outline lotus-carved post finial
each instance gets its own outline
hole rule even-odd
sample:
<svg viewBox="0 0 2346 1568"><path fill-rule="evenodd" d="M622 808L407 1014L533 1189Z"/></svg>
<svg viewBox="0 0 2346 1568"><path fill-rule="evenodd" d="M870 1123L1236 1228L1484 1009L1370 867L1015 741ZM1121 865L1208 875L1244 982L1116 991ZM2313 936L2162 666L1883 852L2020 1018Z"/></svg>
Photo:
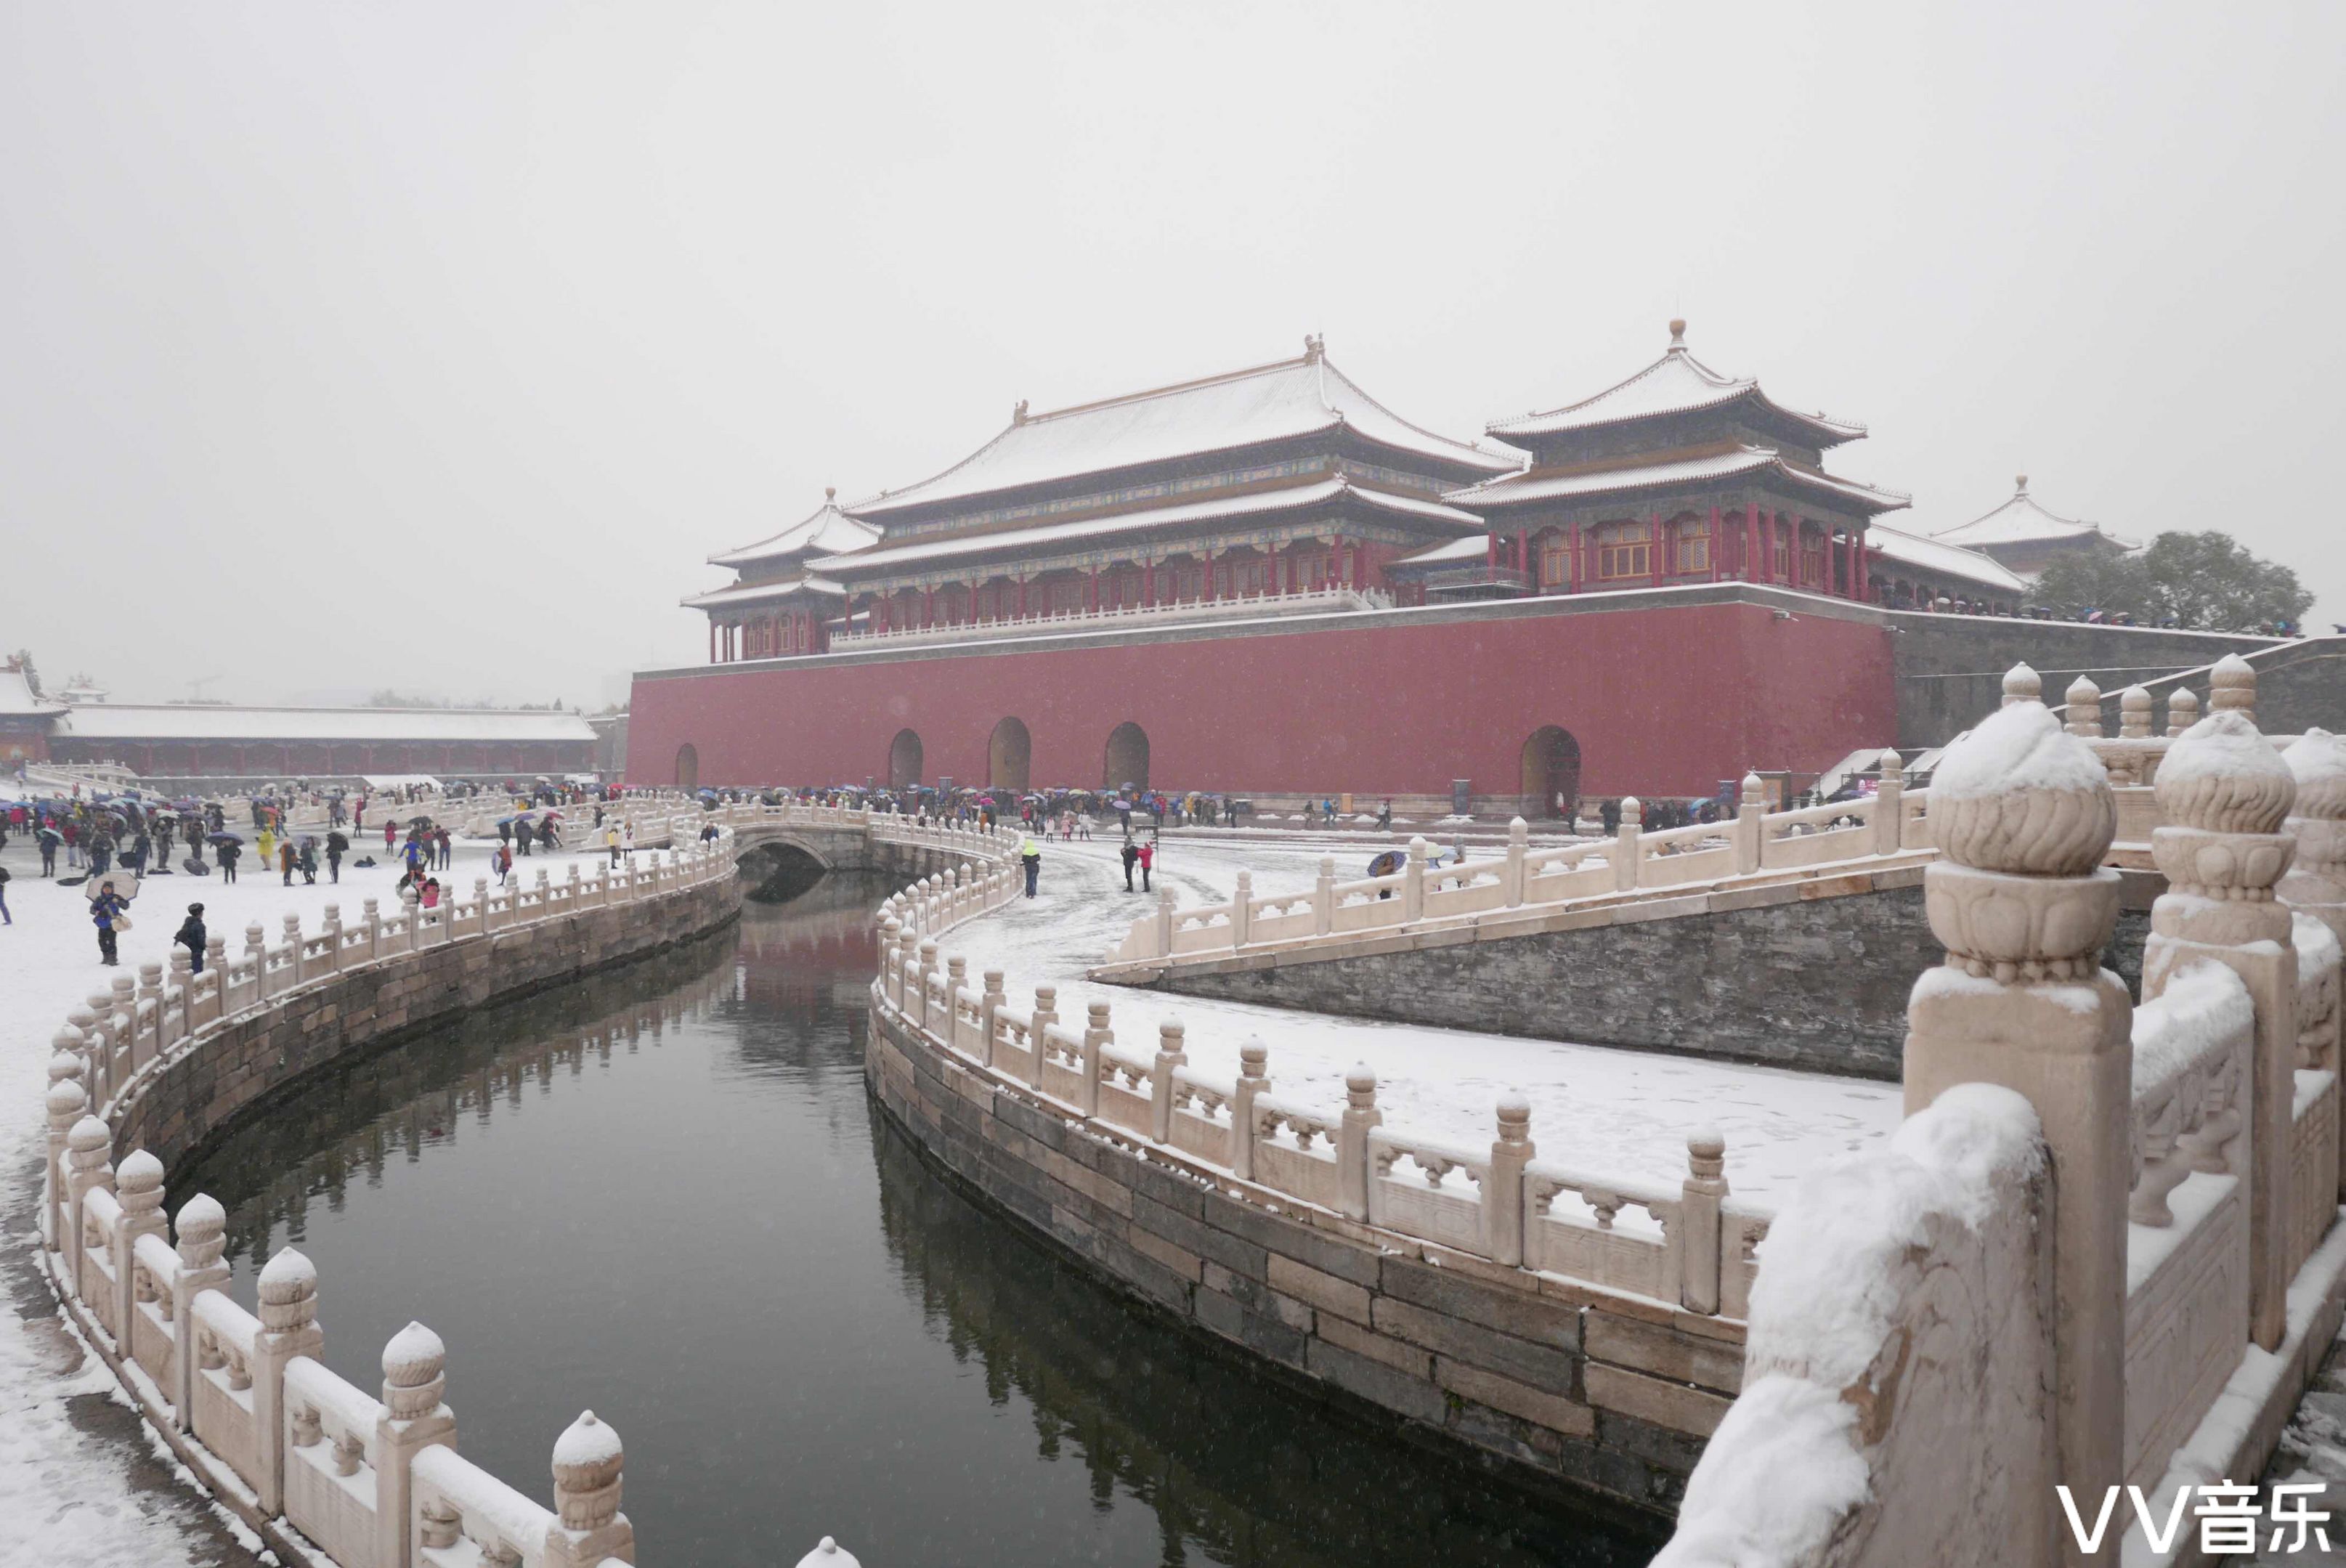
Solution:
<svg viewBox="0 0 2346 1568"><path fill-rule="evenodd" d="M176 1217L176 1246L183 1272L195 1272L219 1263L224 1250L226 1214L223 1206L209 1195L199 1193L181 1207Z"/></svg>
<svg viewBox="0 0 2346 1568"><path fill-rule="evenodd" d="M2211 832L2267 834L2279 830L2296 797L2296 780L2290 766L2259 731L2247 710L2220 706L2172 744L2159 769L2153 791L2163 816L2171 824Z"/></svg>
<svg viewBox="0 0 2346 1568"><path fill-rule="evenodd" d="M2001 707L2008 708L2022 703L2041 701L2042 681L2035 670L2024 662L2015 665L2003 677Z"/></svg>
<svg viewBox="0 0 2346 1568"><path fill-rule="evenodd" d="M2212 667L2209 678L2210 691L2208 706L2210 714L2231 711L2251 716L2254 710L2257 679L2255 668L2238 654L2228 654Z"/></svg>
<svg viewBox="0 0 2346 1568"><path fill-rule="evenodd" d="M2180 737L2198 722L2199 715L2199 698L2188 688L2178 687L2169 695L2168 704L2168 720L2166 732L2170 738Z"/></svg>
<svg viewBox="0 0 2346 1568"><path fill-rule="evenodd" d="M562 1527L574 1532L590 1531L610 1524L619 1512L624 1449L616 1431L587 1410L563 1433L555 1445L552 1466L557 1511Z"/></svg>
<svg viewBox="0 0 2346 1568"><path fill-rule="evenodd" d="M2069 686L2066 694L2066 720L2068 732L2085 738L2101 738L2103 734L2100 708L2101 693L2097 684L2082 675Z"/></svg>
<svg viewBox="0 0 2346 1568"><path fill-rule="evenodd" d="M445 1346L438 1335L419 1322L413 1321L389 1339L382 1354L383 1401L393 1420L413 1420L431 1414L441 1404L445 1390Z"/></svg>
<svg viewBox="0 0 2346 1568"><path fill-rule="evenodd" d="M2149 738L2152 734L2154 699L2148 690L2138 683L2126 687L2120 694L2120 738Z"/></svg>
<svg viewBox="0 0 2346 1568"><path fill-rule="evenodd" d="M258 1282L259 1315L263 1329L280 1333L306 1328L315 1320L318 1304L318 1276L314 1265L301 1252L289 1247L272 1256L262 1270Z"/></svg>
<svg viewBox="0 0 2346 1568"><path fill-rule="evenodd" d="M2310 728L2281 755L2297 784L2293 812L2295 818L2329 821L2346 820L2346 739L2319 728Z"/></svg>
<svg viewBox="0 0 2346 1568"><path fill-rule="evenodd" d="M1932 793L1933 828L1941 850L1956 864L2019 875L2080 876L2098 866L2116 833L2116 809L2105 768L2084 740L2065 732L2046 708L2032 700L2004 707L1949 749L1933 777Z"/></svg>

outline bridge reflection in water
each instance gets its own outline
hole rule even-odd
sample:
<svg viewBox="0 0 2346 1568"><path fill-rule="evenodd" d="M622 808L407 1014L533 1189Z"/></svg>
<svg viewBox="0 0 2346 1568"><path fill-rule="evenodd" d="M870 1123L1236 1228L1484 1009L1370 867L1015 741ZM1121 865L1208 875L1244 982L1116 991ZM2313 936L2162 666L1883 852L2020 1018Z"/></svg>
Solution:
<svg viewBox="0 0 2346 1568"><path fill-rule="evenodd" d="M353 1381L373 1385L381 1346L413 1314L450 1343L449 1396L464 1451L517 1484L543 1472L546 1444L587 1403L628 1443L627 1505L649 1559L719 1568L791 1561L821 1533L836 1534L875 1568L1029 1563L1608 1565L1645 1563L1660 1532L1521 1494L1462 1463L1277 1388L1260 1369L1143 1315L946 1185L871 1106L862 1082L862 991L873 962L866 915L884 887L832 878L790 905L749 909L737 932L429 1035L322 1079L210 1150L171 1187L209 1190L229 1207L232 1293L247 1304L270 1248L297 1242L321 1268L327 1362Z"/></svg>

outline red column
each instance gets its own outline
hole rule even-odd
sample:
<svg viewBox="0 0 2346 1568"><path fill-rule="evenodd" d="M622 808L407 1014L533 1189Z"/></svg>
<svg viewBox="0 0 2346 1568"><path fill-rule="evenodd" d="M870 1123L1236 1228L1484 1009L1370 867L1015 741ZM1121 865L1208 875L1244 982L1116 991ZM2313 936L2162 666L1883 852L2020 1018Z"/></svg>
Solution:
<svg viewBox="0 0 2346 1568"><path fill-rule="evenodd" d="M1527 571L1528 553L1528 529L1523 529L1518 532L1515 555L1515 569L1519 574Z"/></svg>
<svg viewBox="0 0 2346 1568"><path fill-rule="evenodd" d="M1096 614L1100 608L1099 600L1099 569L1096 565L1091 570L1088 589L1088 609L1090 613Z"/></svg>
<svg viewBox="0 0 2346 1568"><path fill-rule="evenodd" d="M1716 582L1720 580L1724 545L1721 508L1713 505L1708 512L1709 538L1708 552L1711 581Z"/></svg>
<svg viewBox="0 0 2346 1568"><path fill-rule="evenodd" d="M1775 582L1775 559L1777 552L1777 536L1778 520L1776 512L1770 507L1764 514L1764 545L1760 581L1770 583Z"/></svg>
<svg viewBox="0 0 2346 1568"><path fill-rule="evenodd" d="M1576 593L1580 591L1586 578L1583 552L1583 543L1580 525L1576 521L1569 524L1567 559L1567 582L1569 591Z"/></svg>
<svg viewBox="0 0 2346 1568"><path fill-rule="evenodd" d="M1203 602L1212 602L1215 597L1214 565L1212 552L1209 548L1202 551L1203 575L1201 596Z"/></svg>
<svg viewBox="0 0 2346 1568"><path fill-rule="evenodd" d="M1661 585L1667 545L1660 514L1657 512L1651 514L1650 584L1654 586Z"/></svg>
<svg viewBox="0 0 2346 1568"><path fill-rule="evenodd" d="M922 624L925 626L934 625L934 588L933 584L923 588L923 620Z"/></svg>
<svg viewBox="0 0 2346 1568"><path fill-rule="evenodd" d="M1142 574L1142 602L1144 606L1154 606L1156 600L1154 570L1155 561L1144 561Z"/></svg>
<svg viewBox="0 0 2346 1568"><path fill-rule="evenodd" d="M1743 580L1754 582L1760 581L1760 548L1759 510L1755 503L1747 503L1746 508L1743 571Z"/></svg>
<svg viewBox="0 0 2346 1568"><path fill-rule="evenodd" d="M718 624L714 616L711 616L709 624L709 662L713 664L718 662Z"/></svg>
<svg viewBox="0 0 2346 1568"><path fill-rule="evenodd" d="M1857 557L1856 596L1862 601L1871 601L1870 580L1870 564L1865 540L1865 531L1861 527L1853 536Z"/></svg>

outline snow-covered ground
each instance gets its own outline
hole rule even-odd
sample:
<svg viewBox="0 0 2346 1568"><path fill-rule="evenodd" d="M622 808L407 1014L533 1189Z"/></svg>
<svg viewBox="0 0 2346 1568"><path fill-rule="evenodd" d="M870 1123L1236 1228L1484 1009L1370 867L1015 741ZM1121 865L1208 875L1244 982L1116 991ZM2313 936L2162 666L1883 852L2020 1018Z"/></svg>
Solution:
<svg viewBox="0 0 2346 1568"><path fill-rule="evenodd" d="M0 1563L59 1563L79 1568L162 1568L174 1563L243 1563L253 1561L193 1493L170 1485L142 1427L128 1413L107 1372L66 1333L36 1270L44 1095L52 1038L70 1008L144 962L165 961L189 901L203 901L208 927L240 952L245 924L257 920L276 942L284 913L299 912L305 930L317 930L326 903L340 901L345 921L355 920L367 895L392 908L396 867L343 868L343 884L283 887L278 875L252 870L250 849L239 883L180 874L148 879L133 905L133 930L119 937L121 969L102 968L83 890L60 888L38 878L38 857L15 835L0 860L12 875L4 891L15 923L0 927L0 1278L6 1286L6 1310L0 1313ZM448 880L465 891L484 872L489 847L458 841ZM525 881L542 866L559 880L576 856L553 855L515 861ZM172 1211L190 1194L168 1193Z"/></svg>
<svg viewBox="0 0 2346 1568"><path fill-rule="evenodd" d="M1770 1202L1788 1195L1796 1177L1823 1156L1880 1143L1902 1119L1901 1090L1894 1084L1487 1033L1374 1023L1091 983L1081 975L1154 901L1124 891L1114 826L1092 840L1046 842L1039 894L949 934L941 952L965 955L973 980L989 968L1003 969L1014 1004L1030 1006L1035 983L1056 984L1060 1018L1080 1023L1089 1001L1110 1002L1119 1046L1153 1052L1158 1021L1178 1015L1193 1067L1234 1078L1239 1044L1256 1035L1268 1046L1270 1074L1279 1093L1339 1105L1349 1067L1363 1062L1377 1074L1379 1105L1388 1126L1451 1142L1486 1145L1495 1133L1495 1103L1508 1088L1522 1088L1533 1105L1531 1130L1541 1157L1582 1173L1650 1182L1674 1192L1685 1175L1687 1135L1708 1125L1725 1134L1732 1190ZM1309 890L1326 846L1167 840L1158 870L1185 905L1228 900L1240 867L1250 870L1258 897ZM1367 848L1338 860L1339 877L1364 876Z"/></svg>

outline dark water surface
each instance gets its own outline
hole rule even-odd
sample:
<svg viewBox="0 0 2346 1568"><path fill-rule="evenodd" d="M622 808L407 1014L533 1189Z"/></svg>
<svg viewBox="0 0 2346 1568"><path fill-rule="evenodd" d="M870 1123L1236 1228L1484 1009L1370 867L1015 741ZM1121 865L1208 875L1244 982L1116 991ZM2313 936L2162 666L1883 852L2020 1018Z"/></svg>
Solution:
<svg viewBox="0 0 2346 1568"><path fill-rule="evenodd" d="M613 1424L627 1442L626 1499L646 1563L704 1568L773 1568L832 1533L872 1568L1051 1564L1602 1565L1645 1563L1656 1535L1531 1498L1384 1431L1307 1400L1115 1297L944 1184L866 1098L861 1070L872 907L885 887L836 878L783 908L750 906L740 926L688 950L473 1019L335 1074L256 1120L172 1182L175 1197L208 1189L228 1206L235 1297L250 1306L253 1278L271 1249L296 1245L319 1266L327 1363L363 1390L379 1390L382 1345L412 1318L442 1334L462 1451L525 1492L546 1496L552 1441L585 1405Z"/></svg>

